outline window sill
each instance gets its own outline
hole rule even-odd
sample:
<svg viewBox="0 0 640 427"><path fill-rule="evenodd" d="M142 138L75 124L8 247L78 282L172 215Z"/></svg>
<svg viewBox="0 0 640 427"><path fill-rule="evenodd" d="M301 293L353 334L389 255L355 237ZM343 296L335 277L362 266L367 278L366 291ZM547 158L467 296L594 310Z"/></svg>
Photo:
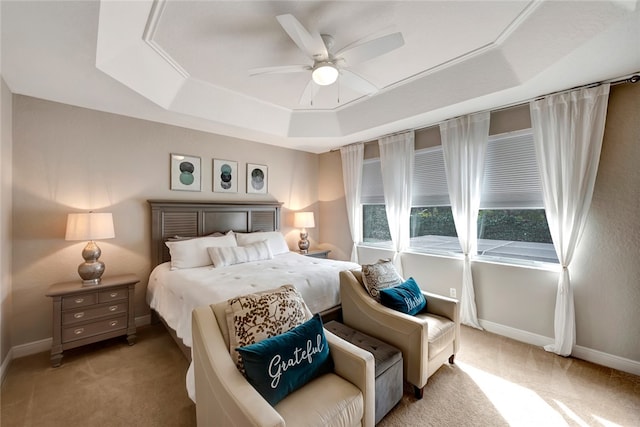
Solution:
<svg viewBox="0 0 640 427"><path fill-rule="evenodd" d="M555 263L540 261L498 257L483 255L477 255L471 262L475 262L500 265L548 271L558 272L562 269L559 264ZM452 259L464 259L463 253L458 253L447 251L442 251L411 248L402 253L419 255L423 256L436 257ZM393 246L385 242L376 243L364 242L357 245L358 248L376 249L389 251L393 251Z"/></svg>
<svg viewBox="0 0 640 427"><path fill-rule="evenodd" d="M541 261L527 260L511 259L487 256L480 255L473 259L475 261L483 263L511 266L533 269L547 271L552 271L559 272L561 269L560 265L555 263Z"/></svg>

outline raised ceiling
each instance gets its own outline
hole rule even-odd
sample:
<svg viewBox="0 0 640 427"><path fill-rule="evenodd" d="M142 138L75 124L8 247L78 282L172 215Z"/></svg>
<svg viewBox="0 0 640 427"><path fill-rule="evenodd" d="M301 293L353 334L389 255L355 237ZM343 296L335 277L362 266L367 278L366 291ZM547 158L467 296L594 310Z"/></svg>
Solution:
<svg viewBox="0 0 640 427"><path fill-rule="evenodd" d="M129 1L2 1L2 76L15 93L317 153L350 143L413 127L427 126L454 116L511 104L558 90L623 76L640 71L640 8L637 1L327 1L187 1L183 0ZM275 19L277 15L292 13L307 29L333 36L337 48L356 41L400 31L406 43L399 49L349 68L381 88L369 97L338 83L321 89L310 104L299 102L311 73L249 76L248 70L258 67L310 63Z"/></svg>

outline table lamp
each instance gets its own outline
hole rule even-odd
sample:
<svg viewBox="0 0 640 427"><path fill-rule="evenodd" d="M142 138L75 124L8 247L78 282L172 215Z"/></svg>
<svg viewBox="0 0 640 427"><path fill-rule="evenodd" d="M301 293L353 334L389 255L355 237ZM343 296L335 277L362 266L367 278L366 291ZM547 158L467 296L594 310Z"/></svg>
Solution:
<svg viewBox="0 0 640 427"><path fill-rule="evenodd" d="M68 214L65 239L66 241L89 240L82 252L82 256L85 261L78 266L78 272L83 281L83 285L98 285L105 270L105 264L98 260L101 254L101 250L93 240L115 238L112 213L90 213L72 213Z"/></svg>
<svg viewBox="0 0 640 427"><path fill-rule="evenodd" d="M306 228L311 228L315 227L314 214L313 212L296 212L294 215L294 228L301 228L300 237L298 244L300 251L300 253L304 254L308 253L309 243L308 239L308 234Z"/></svg>

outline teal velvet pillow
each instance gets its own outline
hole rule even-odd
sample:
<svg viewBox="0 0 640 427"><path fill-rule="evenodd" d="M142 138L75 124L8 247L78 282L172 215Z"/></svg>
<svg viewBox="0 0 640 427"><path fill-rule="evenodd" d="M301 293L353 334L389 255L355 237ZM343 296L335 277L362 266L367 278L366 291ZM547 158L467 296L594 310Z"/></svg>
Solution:
<svg viewBox="0 0 640 427"><path fill-rule="evenodd" d="M241 354L247 379L265 399L273 406L289 394L318 376L333 371L333 361L330 355L328 343L325 336L321 318L317 313L313 318L298 326L282 334L236 349Z"/></svg>
<svg viewBox="0 0 640 427"><path fill-rule="evenodd" d="M409 279L399 285L393 287L382 289L380 291L380 300L383 305L406 314L413 315L418 314L426 305L426 299L414 279L411 276Z"/></svg>

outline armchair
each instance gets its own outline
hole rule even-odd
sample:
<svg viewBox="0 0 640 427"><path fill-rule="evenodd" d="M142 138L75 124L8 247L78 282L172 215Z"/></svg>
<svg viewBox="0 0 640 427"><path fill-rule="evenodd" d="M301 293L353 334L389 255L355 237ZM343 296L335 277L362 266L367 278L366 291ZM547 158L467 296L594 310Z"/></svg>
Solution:
<svg viewBox="0 0 640 427"><path fill-rule="evenodd" d="M375 415L375 363L372 354L336 336L325 329L325 333L335 367L334 372L320 376L286 397L273 407L261 396L238 370L229 353L229 336L226 324L225 303L196 308L192 313L193 357L195 377L197 425L202 426L322 426L343 425L373 427Z"/></svg>
<svg viewBox="0 0 640 427"><path fill-rule="evenodd" d="M423 291L427 301L426 310L414 316L408 315L386 307L370 296L363 285L362 272L355 270L340 272L340 289L343 319L344 324L388 343L400 349L403 356L403 374L406 381L413 385L416 398L422 398L424 387L432 374L448 360L452 365L460 343L460 325L458 304L456 300Z"/></svg>

